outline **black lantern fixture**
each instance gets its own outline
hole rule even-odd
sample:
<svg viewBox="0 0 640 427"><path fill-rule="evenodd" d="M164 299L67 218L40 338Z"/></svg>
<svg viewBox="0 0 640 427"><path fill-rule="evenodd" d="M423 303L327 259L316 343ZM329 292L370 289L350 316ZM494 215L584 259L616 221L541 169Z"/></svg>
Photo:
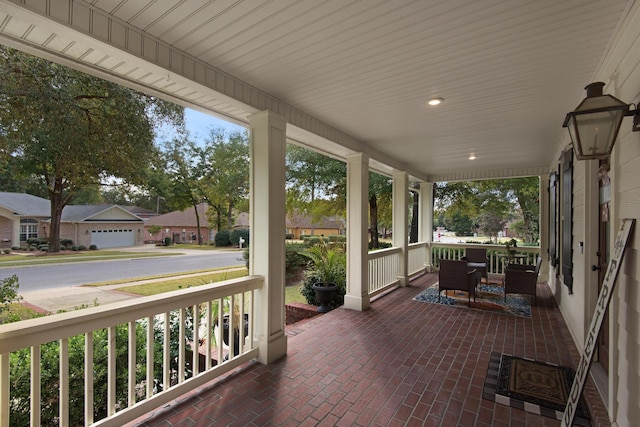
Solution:
<svg viewBox="0 0 640 427"><path fill-rule="evenodd" d="M576 150L576 156L578 160L595 159L601 159L609 157L624 117L634 115L633 131L640 131L640 109L630 110L631 104L627 104L611 95L603 95L604 82L595 82L586 86L587 96L578 106L575 110L566 115L563 126L569 129L570 136Z"/></svg>

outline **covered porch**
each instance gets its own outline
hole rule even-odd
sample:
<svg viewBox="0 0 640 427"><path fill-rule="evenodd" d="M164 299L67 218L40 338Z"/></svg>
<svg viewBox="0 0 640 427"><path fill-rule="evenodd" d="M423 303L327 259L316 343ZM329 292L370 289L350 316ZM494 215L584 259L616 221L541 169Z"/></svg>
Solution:
<svg viewBox="0 0 640 427"><path fill-rule="evenodd" d="M558 426L559 421L499 404L483 398L483 387L491 353L498 352L574 367L580 358L547 284L539 283L537 304L532 304L532 318L525 318L473 309L462 309L411 300L414 296L437 281L437 274L431 273L415 277L407 287L399 288L372 302L369 310L361 312L340 308L321 316L287 326L288 350L286 358L269 365L250 363L220 379L201 386L130 424L140 426L237 425L404 425L450 426ZM590 379L584 393L592 418L592 425L609 426L605 408Z"/></svg>

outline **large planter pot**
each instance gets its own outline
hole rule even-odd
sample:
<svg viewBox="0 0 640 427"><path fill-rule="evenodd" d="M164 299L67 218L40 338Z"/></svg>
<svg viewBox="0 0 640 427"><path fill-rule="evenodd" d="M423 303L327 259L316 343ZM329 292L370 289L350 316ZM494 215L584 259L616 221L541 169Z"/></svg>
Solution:
<svg viewBox="0 0 640 427"><path fill-rule="evenodd" d="M315 292L316 302L320 304L316 312L324 313L328 312L332 309L330 305L331 301L336 297L338 288L337 285L331 284L326 285L322 283L317 283L311 286Z"/></svg>
<svg viewBox="0 0 640 427"><path fill-rule="evenodd" d="M229 346L229 315L225 314L223 317L223 341L225 345ZM240 339L239 328L234 330L234 337L233 356L238 355L240 350ZM244 313L244 337L248 336L249 317L248 313Z"/></svg>

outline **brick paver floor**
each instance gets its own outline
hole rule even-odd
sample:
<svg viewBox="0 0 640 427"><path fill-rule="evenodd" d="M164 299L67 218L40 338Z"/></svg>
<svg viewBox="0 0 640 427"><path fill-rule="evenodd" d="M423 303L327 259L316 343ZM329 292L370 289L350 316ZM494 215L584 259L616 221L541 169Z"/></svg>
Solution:
<svg viewBox="0 0 640 427"><path fill-rule="evenodd" d="M269 366L251 363L224 379L203 386L131 425L146 426L205 426L209 425L260 426L401 426L559 426L559 421L504 406L482 398L482 390L491 352L499 352L575 367L579 357L547 284L538 284L537 305L532 303L532 318L522 318L504 314L450 307L414 301L413 297L437 280L437 274L426 274L412 281L410 287L400 288L373 302L369 310L362 312L340 309L288 327L288 353L286 358ZM590 381L584 393L592 416L592 425L608 426L606 411L593 385Z"/></svg>

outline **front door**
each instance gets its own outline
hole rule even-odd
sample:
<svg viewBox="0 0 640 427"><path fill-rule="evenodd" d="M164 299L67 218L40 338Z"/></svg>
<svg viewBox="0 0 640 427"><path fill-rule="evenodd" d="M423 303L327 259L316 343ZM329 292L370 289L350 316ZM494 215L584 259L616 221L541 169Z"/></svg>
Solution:
<svg viewBox="0 0 640 427"><path fill-rule="evenodd" d="M599 201L600 214L599 229L598 264L594 267L598 269L598 284L600 292L604 279L609 260L610 251L609 244L609 236L610 238L609 226L610 179L607 174L608 170L608 166L605 161L600 161L599 182L599 188L600 192ZM598 339L598 360L607 374L609 370L609 335L608 308L604 316Z"/></svg>

